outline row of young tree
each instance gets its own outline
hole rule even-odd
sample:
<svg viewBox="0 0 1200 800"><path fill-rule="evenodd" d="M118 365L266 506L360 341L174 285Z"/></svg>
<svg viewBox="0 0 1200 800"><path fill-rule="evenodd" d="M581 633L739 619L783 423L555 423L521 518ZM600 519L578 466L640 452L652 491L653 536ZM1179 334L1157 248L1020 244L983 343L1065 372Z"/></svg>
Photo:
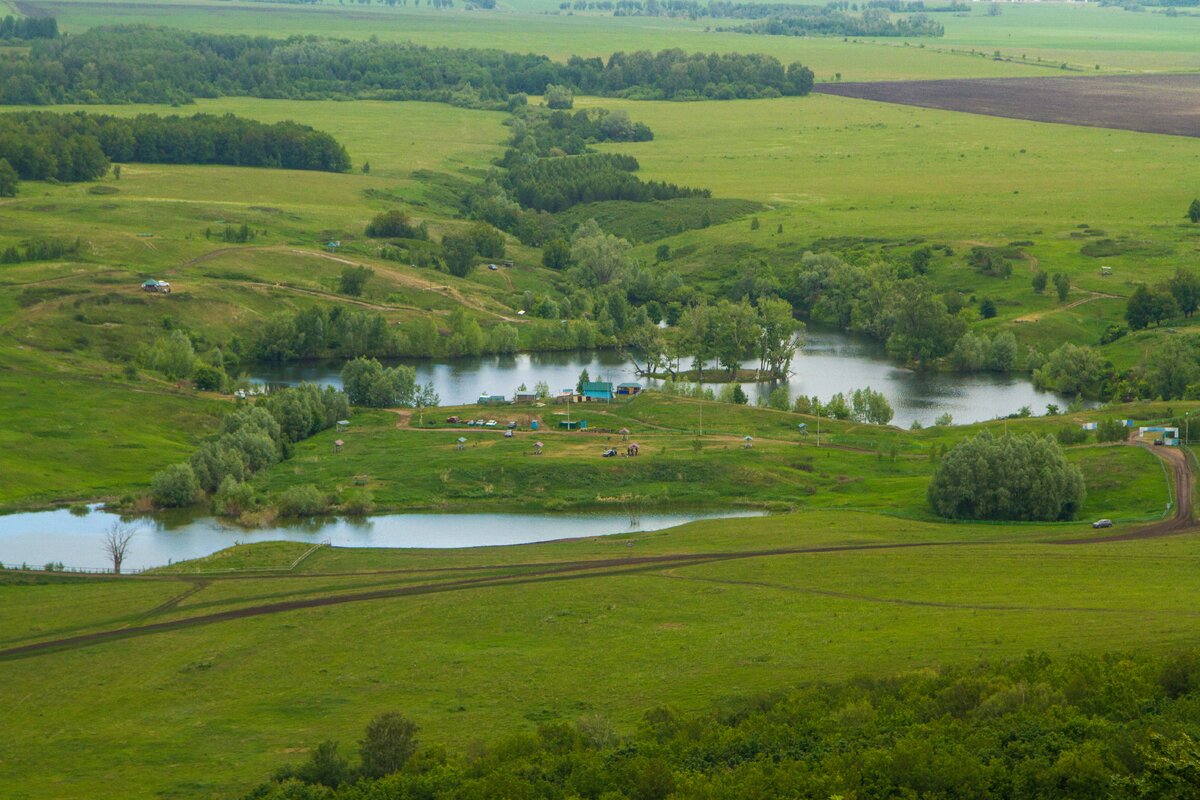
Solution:
<svg viewBox="0 0 1200 800"><path fill-rule="evenodd" d="M715 364L730 381L737 379L745 361L752 359L757 362L754 371L757 379L786 380L789 375L791 361L802 343L803 324L794 319L791 306L782 299L765 297L752 304L747 298L735 303L724 298L714 304L700 303L684 310L676 326L664 331L653 320L629 332L623 336L625 350L640 374L678 379L688 365L696 380L703 382L708 367Z"/></svg>
<svg viewBox="0 0 1200 800"><path fill-rule="evenodd" d="M601 713L543 722L462 753L421 739L418 724L394 712L372 719L351 762L334 740L304 742L310 754L281 766L271 778L244 795L244 800L460 800L475 798L643 800L702 800L799 798L1029 800L1189 800L1200 795L1200 724L1194 710L1200 699L1200 651L1173 650L1050 657L1044 653L953 668L910 670L898 676L813 684L762 695L730 697L708 711L684 713L663 705L650 709L624 731Z"/></svg>
<svg viewBox="0 0 1200 800"><path fill-rule="evenodd" d="M10 104L97 103L183 103L196 97L249 96L280 98L364 97L400 100L427 100L504 109L522 103L526 94L541 95L549 85L564 86L579 94L672 99L803 95L812 91L812 71L797 63L786 67L773 57L754 54L688 54L681 50L613 54L609 59L573 57L563 64L544 56L477 49L430 48L407 43L299 37L287 39L199 33L143 26L95 28L73 37L35 41L27 57L0 59L0 102Z"/></svg>
<svg viewBox="0 0 1200 800"><path fill-rule="evenodd" d="M22 180L89 181L105 175L113 161L184 164L220 164L339 172L350 168L347 150L328 134L291 122L268 124L231 115L156 116L147 114L126 118L78 112L63 114L44 112L0 114L0 157L9 163Z"/></svg>

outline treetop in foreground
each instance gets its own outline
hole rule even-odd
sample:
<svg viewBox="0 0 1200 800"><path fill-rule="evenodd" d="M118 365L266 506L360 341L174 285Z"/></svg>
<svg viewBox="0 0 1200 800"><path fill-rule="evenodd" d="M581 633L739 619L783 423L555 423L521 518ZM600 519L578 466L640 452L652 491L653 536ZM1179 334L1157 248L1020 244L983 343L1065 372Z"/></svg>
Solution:
<svg viewBox="0 0 1200 800"><path fill-rule="evenodd" d="M985 431L974 438L961 442L943 457L928 488L927 497L935 513L943 517L957 519L1025 521L1070 520L1083 504L1086 492L1083 478L1079 468L1067 462L1059 445L1051 437L1038 437L1032 434L995 437Z"/></svg>

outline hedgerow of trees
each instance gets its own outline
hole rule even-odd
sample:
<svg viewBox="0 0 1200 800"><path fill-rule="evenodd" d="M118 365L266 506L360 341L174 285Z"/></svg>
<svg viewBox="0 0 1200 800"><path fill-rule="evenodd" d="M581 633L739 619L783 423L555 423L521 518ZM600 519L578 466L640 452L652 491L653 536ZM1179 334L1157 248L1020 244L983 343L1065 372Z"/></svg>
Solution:
<svg viewBox="0 0 1200 800"><path fill-rule="evenodd" d="M1071 520L1081 507L1086 495L1082 472L1066 460L1057 442L1051 437L1038 437L1031 434L995 437L986 430L975 437L961 442L943 456L928 487L927 496L933 511L940 516L953 519L1025 521Z"/></svg>
<svg viewBox="0 0 1200 800"><path fill-rule="evenodd" d="M1200 724L1194 710L1200 699L1200 652L1181 649L1163 654L1142 652L1052 657L1043 654L941 670L909 670L898 676L809 685L762 695L733 697L702 713L683 713L663 705L645 711L638 722L624 730L600 713L547 721L515 731L468 754L419 742L417 722L396 714L386 726L372 721L359 745L357 764L340 754L338 743L327 739L305 757L281 766L271 779L244 795L245 800L376 800L473 798L691 800L800 798L1030 800L1190 800L1200 795Z"/></svg>
<svg viewBox="0 0 1200 800"><path fill-rule="evenodd" d="M870 8L857 15L849 14L829 7L795 6L789 14L754 21L743 25L717 29L742 33L795 36L823 35L889 37L939 37L944 35L944 25L923 13L891 19L887 10L879 8Z"/></svg>
<svg viewBox="0 0 1200 800"><path fill-rule="evenodd" d="M346 150L328 134L291 122L268 124L227 115L198 114L188 117L147 115L125 118L79 112L60 114L45 112L25 112L0 115L0 154L23 180L54 179L65 182L93 180L107 173L112 161L184 164L218 164L343 172L351 166Z"/></svg>
<svg viewBox="0 0 1200 800"><path fill-rule="evenodd" d="M744 98L808 94L812 87L812 71L797 63L786 67L773 57L754 54L688 54L681 50L613 54L609 59L572 57L562 64L544 56L477 49L429 48L408 43L297 37L286 39L198 33L142 26L95 28L70 38L35 40L27 57L0 59L0 104L106 103L186 103L196 97L243 96L308 99L347 96L397 100L426 100L502 110L523 104L525 95L542 95L550 84L563 87L575 94L624 96L654 99Z"/></svg>

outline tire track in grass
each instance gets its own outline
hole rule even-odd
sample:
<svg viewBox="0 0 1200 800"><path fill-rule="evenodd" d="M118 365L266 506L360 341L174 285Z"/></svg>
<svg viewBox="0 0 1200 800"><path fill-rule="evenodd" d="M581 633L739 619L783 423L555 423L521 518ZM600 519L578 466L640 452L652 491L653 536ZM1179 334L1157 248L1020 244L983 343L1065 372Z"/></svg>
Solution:
<svg viewBox="0 0 1200 800"><path fill-rule="evenodd" d="M971 545L970 541L842 545L694 554L648 556L563 563L554 567L513 577L492 577L465 578L441 582L270 603L161 622L98 631L7 648L0 650L0 660L29 657L49 652L74 649L118 639L131 638L217 623L306 609L482 588L517 586L545 582L619 576L658 570L666 567L749 558L818 553L904 549Z"/></svg>

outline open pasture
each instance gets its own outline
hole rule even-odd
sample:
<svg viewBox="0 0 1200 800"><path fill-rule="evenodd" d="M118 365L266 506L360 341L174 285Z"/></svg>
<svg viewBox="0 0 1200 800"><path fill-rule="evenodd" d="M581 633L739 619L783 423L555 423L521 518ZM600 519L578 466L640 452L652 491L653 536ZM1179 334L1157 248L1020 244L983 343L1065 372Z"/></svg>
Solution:
<svg viewBox="0 0 1200 800"><path fill-rule="evenodd" d="M1200 136L1200 74L1169 74L1150 76L1124 76L916 81L823 84L817 87L818 92L846 97L1027 120L1185 136Z"/></svg>

